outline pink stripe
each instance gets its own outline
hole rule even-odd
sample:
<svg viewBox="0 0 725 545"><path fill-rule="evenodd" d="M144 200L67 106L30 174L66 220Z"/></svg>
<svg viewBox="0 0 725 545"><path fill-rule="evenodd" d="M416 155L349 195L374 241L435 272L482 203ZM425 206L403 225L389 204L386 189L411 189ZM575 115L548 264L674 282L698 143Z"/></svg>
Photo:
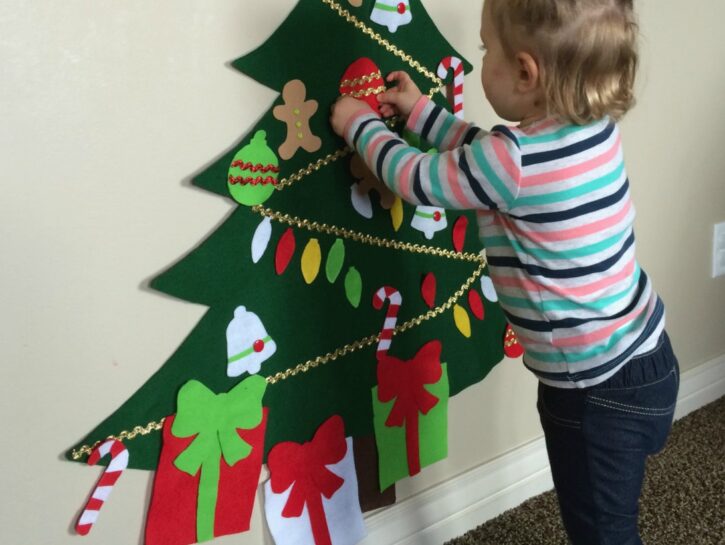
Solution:
<svg viewBox="0 0 725 545"><path fill-rule="evenodd" d="M499 161L509 176L511 180L518 182L520 178L520 171L508 151L505 144L500 136L492 135L491 140L492 146Z"/></svg>
<svg viewBox="0 0 725 545"><path fill-rule="evenodd" d="M620 211L610 216L583 226L563 230L548 232L540 232L524 230L517 227L506 218L499 214L495 217L495 223L502 226L507 230L513 232L534 242L554 242L575 239L603 231L618 224L629 214L632 205L631 200L628 200Z"/></svg>
<svg viewBox="0 0 725 545"><path fill-rule="evenodd" d="M540 131L543 131L553 126L558 125L558 121L552 118L549 118L533 124L527 127L518 127L518 129L528 135L534 134Z"/></svg>
<svg viewBox="0 0 725 545"><path fill-rule="evenodd" d="M616 140L610 149L598 156L577 165L558 170L525 177L522 180L522 187L529 187L558 182L579 176L604 165L613 160L617 155L621 146L621 136L618 136Z"/></svg>
<svg viewBox="0 0 725 545"><path fill-rule="evenodd" d="M495 274L491 270L491 277L496 287L507 287L535 293L544 292L549 292L562 297L580 297L594 294L620 282L630 277L634 274L635 266L634 256L620 272L606 278L585 285L569 288L555 285L549 286L532 281L532 280L501 276Z"/></svg>
<svg viewBox="0 0 725 545"><path fill-rule="evenodd" d="M648 308L648 305L643 305L640 309L621 319L616 322L598 330L582 335L572 337L557 339L553 339L553 345L557 347L587 346L604 339L608 338L620 328L630 323L634 320Z"/></svg>
<svg viewBox="0 0 725 545"><path fill-rule="evenodd" d="M407 124L407 128L413 130L416 126L418 122L420 116L423 111L428 103L429 99L423 95L418 101L411 112Z"/></svg>
<svg viewBox="0 0 725 545"><path fill-rule="evenodd" d="M417 155L416 153L411 153L410 158L405 165L400 173L398 191L401 197L405 200L409 200L411 192L410 190L411 186L411 173L416 161Z"/></svg>
<svg viewBox="0 0 725 545"><path fill-rule="evenodd" d="M381 135L373 138L369 143L366 149L364 150L366 155L366 163L370 164L375 162L375 157L377 148L382 146L380 145L385 142L390 140L391 138L390 134L385 130Z"/></svg>
<svg viewBox="0 0 725 545"><path fill-rule="evenodd" d="M460 123L460 127L446 147L449 149L452 149L460 146L463 139L464 134L469 128L468 124L464 123Z"/></svg>
<svg viewBox="0 0 725 545"><path fill-rule="evenodd" d="M458 165L454 153L450 153L445 154L447 157L447 179L453 194L461 206L465 208L474 208L474 204L467 198L460 184L459 171Z"/></svg>

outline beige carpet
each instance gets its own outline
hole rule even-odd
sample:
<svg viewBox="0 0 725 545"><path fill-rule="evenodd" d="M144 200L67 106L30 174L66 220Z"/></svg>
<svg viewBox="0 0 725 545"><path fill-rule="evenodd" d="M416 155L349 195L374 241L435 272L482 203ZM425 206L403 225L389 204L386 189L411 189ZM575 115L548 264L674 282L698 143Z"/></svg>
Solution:
<svg viewBox="0 0 725 545"><path fill-rule="evenodd" d="M646 545L725 545L725 396L676 422L665 449L657 455L649 459L641 504L640 527L643 540ZM446 545L566 545L567 541L561 524L555 495L552 491L533 498L514 509L508 511L457 539L451 541Z"/></svg>

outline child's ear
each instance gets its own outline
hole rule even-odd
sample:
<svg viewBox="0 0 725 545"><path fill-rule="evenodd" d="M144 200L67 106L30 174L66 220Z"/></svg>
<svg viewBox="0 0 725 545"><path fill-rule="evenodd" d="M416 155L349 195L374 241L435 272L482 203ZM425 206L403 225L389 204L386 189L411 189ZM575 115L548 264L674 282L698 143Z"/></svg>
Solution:
<svg viewBox="0 0 725 545"><path fill-rule="evenodd" d="M525 93L536 90L540 84L540 73L538 63L534 57L528 53L524 52L519 52L516 56L516 62L518 74L517 77L516 87L519 92Z"/></svg>

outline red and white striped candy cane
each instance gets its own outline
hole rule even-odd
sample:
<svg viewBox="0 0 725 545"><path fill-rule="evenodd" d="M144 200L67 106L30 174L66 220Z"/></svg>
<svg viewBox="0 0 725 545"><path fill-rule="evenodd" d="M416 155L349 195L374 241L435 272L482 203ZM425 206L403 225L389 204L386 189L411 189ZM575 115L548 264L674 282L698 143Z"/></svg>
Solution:
<svg viewBox="0 0 725 545"><path fill-rule="evenodd" d="M464 70L463 61L459 58L452 56L448 56L441 61L438 67L437 73L439 78L444 79L448 76L449 69L454 71L453 96L448 97L452 107L454 115L462 120L464 116L464 97L463 93L464 83Z"/></svg>
<svg viewBox="0 0 725 545"><path fill-rule="evenodd" d="M100 509L109 496L116 482L128 465L129 454L127 449L119 440L109 439L93 450L87 461L88 465L94 465L102 458L110 453L111 461L100 478L76 525L77 534L84 535L88 534L98 517Z"/></svg>
<svg viewBox="0 0 725 545"><path fill-rule="evenodd" d="M378 360L387 353L392 341L393 333L397 323L397 315L402 302L402 296L398 290L388 286L383 286L373 295L373 306L376 310L380 310L383 306L386 299L390 300L383 327L380 334L380 338L377 350L377 354Z"/></svg>

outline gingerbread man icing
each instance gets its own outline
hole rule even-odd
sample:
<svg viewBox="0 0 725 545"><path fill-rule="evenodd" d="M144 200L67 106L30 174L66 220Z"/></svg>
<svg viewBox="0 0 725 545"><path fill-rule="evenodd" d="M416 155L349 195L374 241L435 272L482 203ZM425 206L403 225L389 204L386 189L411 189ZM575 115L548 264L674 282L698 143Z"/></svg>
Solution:
<svg viewBox="0 0 725 545"><path fill-rule="evenodd" d="M292 158L300 147L309 152L314 152L320 149L322 143L320 138L312 134L309 123L311 118L318 110L318 102L314 100L306 100L306 85L300 80L292 80L285 85L282 95L285 104L274 107L273 116L279 120L287 123L287 139L278 149L280 157L285 160Z"/></svg>

